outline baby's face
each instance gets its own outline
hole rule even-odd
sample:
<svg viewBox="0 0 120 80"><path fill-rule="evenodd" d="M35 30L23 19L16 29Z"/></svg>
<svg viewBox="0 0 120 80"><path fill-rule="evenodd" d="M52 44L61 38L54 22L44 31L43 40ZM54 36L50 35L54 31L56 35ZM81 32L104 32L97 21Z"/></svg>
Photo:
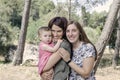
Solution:
<svg viewBox="0 0 120 80"><path fill-rule="evenodd" d="M42 31L40 36L40 40L43 42L48 44L51 43L52 39L52 32L50 31Z"/></svg>

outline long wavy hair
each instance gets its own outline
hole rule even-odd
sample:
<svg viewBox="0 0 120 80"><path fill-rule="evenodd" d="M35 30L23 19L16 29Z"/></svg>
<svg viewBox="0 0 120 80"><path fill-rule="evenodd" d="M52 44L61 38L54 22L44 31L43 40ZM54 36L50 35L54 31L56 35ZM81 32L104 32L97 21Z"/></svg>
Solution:
<svg viewBox="0 0 120 80"><path fill-rule="evenodd" d="M72 24L74 24L77 28L79 31L79 40L85 43L91 43L93 46L95 50L95 61L97 58L97 51L93 43L89 40L87 36L80 23L76 21L69 21L68 26Z"/></svg>

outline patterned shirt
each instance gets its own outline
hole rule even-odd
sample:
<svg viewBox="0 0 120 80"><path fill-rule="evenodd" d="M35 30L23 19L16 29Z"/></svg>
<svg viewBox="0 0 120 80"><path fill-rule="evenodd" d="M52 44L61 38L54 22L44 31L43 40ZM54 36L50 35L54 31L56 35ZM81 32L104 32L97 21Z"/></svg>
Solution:
<svg viewBox="0 0 120 80"><path fill-rule="evenodd" d="M95 50L93 46L94 45L89 44L91 43L84 44L86 43L81 43L78 48L73 51L72 61L78 65L80 67L84 66L83 65L83 59L87 58L92 56L95 57ZM70 80L95 80L94 73L94 71L92 70L89 77L85 79L86 78L84 78L79 74L78 74L72 69L71 68L71 73L69 79Z"/></svg>

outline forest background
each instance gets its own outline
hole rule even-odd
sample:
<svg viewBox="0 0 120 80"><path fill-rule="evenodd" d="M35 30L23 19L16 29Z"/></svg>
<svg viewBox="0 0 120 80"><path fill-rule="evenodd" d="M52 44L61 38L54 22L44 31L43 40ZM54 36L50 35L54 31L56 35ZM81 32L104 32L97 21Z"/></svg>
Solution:
<svg viewBox="0 0 120 80"><path fill-rule="evenodd" d="M105 9L105 11L98 12L93 10L93 8L99 5L104 5L109 0L97 0L87 1L83 4L80 3L79 0L68 0L65 3L59 1L61 0L56 0L56 4L54 4L54 2L50 0L32 0L31 2L29 20L28 26L27 30L26 41L27 44L31 44L38 45L39 43L39 39L37 33L38 28L41 26L47 25L50 19L56 16L63 16L67 18L67 19L71 19L79 21L82 25L90 40L95 44L98 40L99 36L100 36L104 26L108 13ZM10 61L11 63L11 60L7 59L8 57L10 47L18 45L18 43L21 27L22 18L24 6L24 1L22 0L0 0L0 54L3 58L4 56L4 60L0 60L0 64L5 64ZM117 28L118 24L116 23L113 30L109 41L107 44L107 48L114 50L113 51L113 53L108 54L102 57L99 67L113 66L112 65L112 61L115 47L115 43L117 36ZM119 65L119 60L118 62L118 67ZM69 2L71 1L71 3Z"/></svg>

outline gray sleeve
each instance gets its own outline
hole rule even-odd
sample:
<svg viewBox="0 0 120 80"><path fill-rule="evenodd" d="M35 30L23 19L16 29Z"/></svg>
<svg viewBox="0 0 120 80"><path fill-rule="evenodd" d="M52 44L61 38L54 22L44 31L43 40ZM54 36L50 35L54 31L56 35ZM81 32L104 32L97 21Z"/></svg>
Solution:
<svg viewBox="0 0 120 80"><path fill-rule="evenodd" d="M60 47L65 49L66 50L71 54L71 47L69 42L65 40L61 43Z"/></svg>
<svg viewBox="0 0 120 80"><path fill-rule="evenodd" d="M61 59L55 66L54 69L54 76L53 80L67 80L67 78L70 72L70 67L64 62L65 61ZM64 40L61 45L60 47L64 48L65 49L71 54L71 48L69 42L68 42L65 40Z"/></svg>

